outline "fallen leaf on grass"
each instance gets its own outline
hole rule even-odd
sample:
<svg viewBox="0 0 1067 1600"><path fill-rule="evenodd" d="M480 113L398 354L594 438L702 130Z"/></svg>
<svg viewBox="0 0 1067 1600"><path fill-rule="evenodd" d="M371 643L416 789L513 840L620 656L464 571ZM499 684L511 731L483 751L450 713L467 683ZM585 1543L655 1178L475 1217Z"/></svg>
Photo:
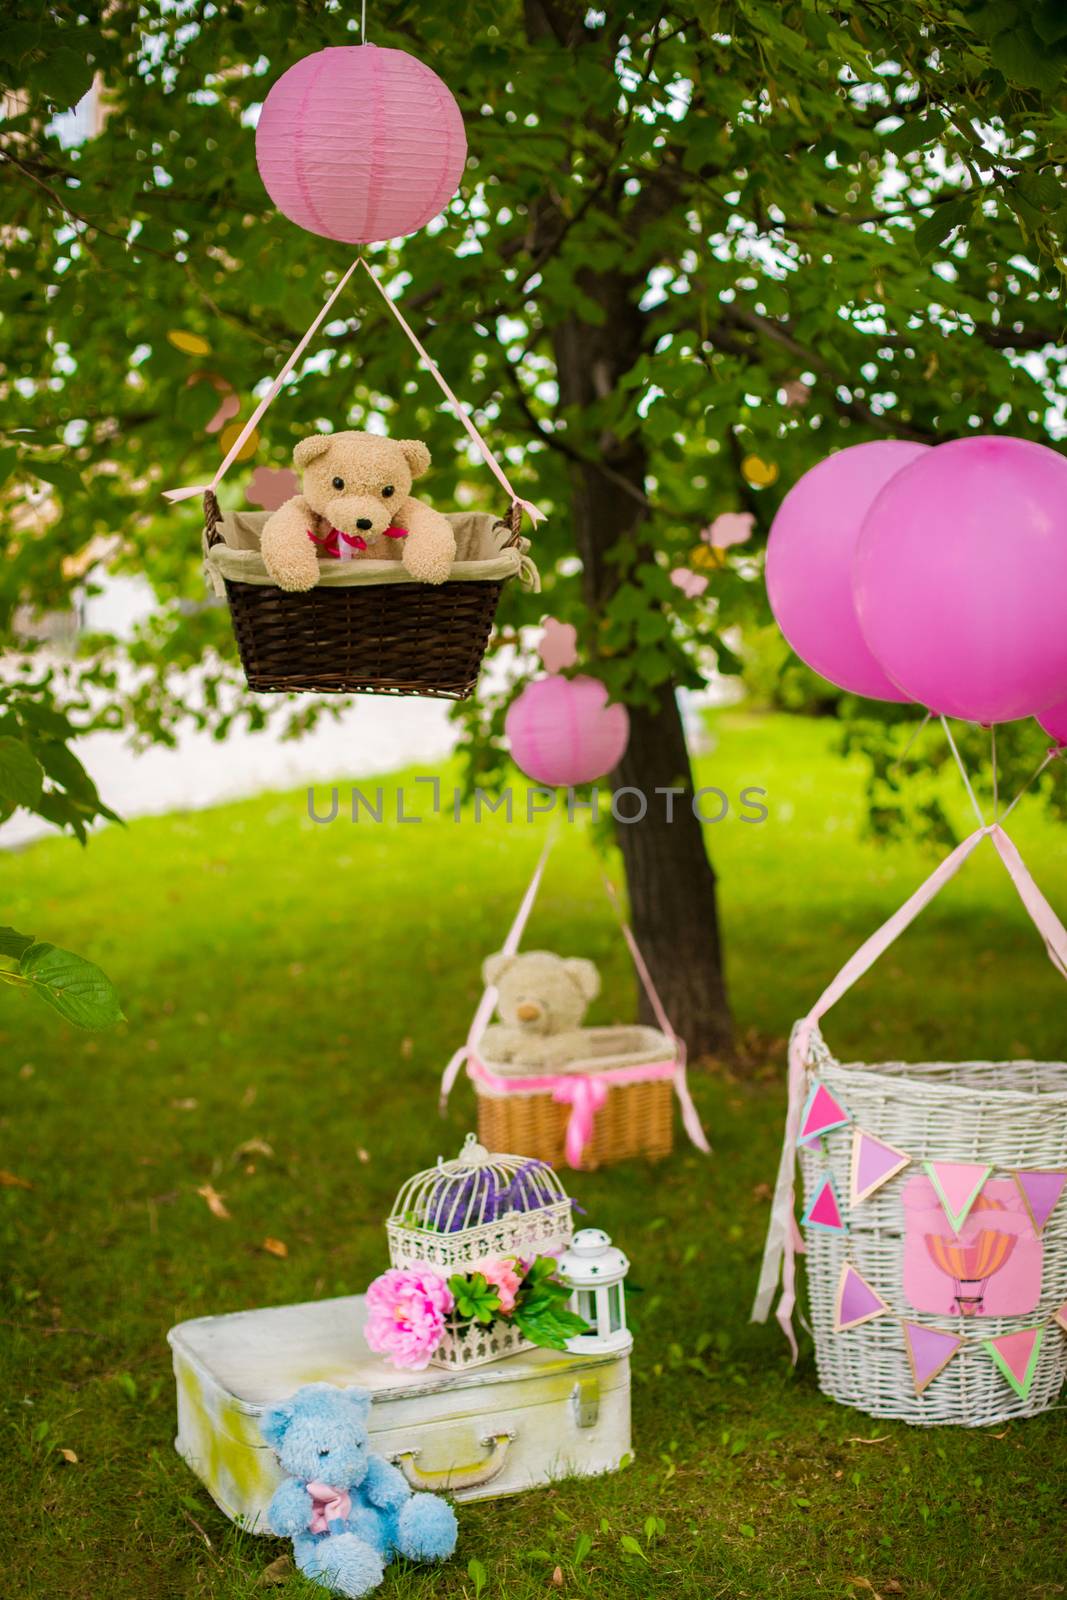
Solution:
<svg viewBox="0 0 1067 1600"><path fill-rule="evenodd" d="M849 1576L845 1578L845 1582L851 1585L859 1586L871 1594L874 1600L883 1600L871 1582L867 1578L860 1576Z"/></svg>
<svg viewBox="0 0 1067 1600"><path fill-rule="evenodd" d="M271 1237L266 1237L262 1243L262 1248L267 1252L279 1258L287 1258L289 1253L288 1247L282 1240Z"/></svg>
<svg viewBox="0 0 1067 1600"><path fill-rule="evenodd" d="M184 1098L172 1099L170 1103L172 1109L187 1111L191 1111L198 1108L198 1100L194 1097L186 1097Z"/></svg>
<svg viewBox="0 0 1067 1600"><path fill-rule="evenodd" d="M257 1137L252 1137L239 1144L232 1153L231 1159L234 1164L253 1155L260 1155L268 1159L273 1158L275 1153L273 1147L264 1139Z"/></svg>
<svg viewBox="0 0 1067 1600"><path fill-rule="evenodd" d="M61 1447L58 1451L63 1460L69 1464L77 1464L79 1459L76 1453L72 1449L65 1447Z"/></svg>
<svg viewBox="0 0 1067 1600"><path fill-rule="evenodd" d="M33 1183L9 1171L0 1169L0 1188L20 1188L29 1190L33 1188Z"/></svg>
<svg viewBox="0 0 1067 1600"><path fill-rule="evenodd" d="M563 1575L561 1567L557 1565L552 1574L550 1581L552 1585L558 1588L562 1588L564 1581Z"/></svg>
<svg viewBox="0 0 1067 1600"><path fill-rule="evenodd" d="M361 1147L356 1150L357 1160L362 1164L367 1164L370 1160L370 1156L367 1150Z"/></svg>
<svg viewBox="0 0 1067 1600"><path fill-rule="evenodd" d="M874 1445L888 1440L890 1436L886 1435L869 1438L857 1437L846 1438L846 1442L864 1445Z"/></svg>
<svg viewBox="0 0 1067 1600"><path fill-rule="evenodd" d="M231 1213L227 1207L223 1198L209 1182L197 1188L196 1193L204 1199L209 1209L214 1216L222 1220L227 1220L231 1218Z"/></svg>
<svg viewBox="0 0 1067 1600"><path fill-rule="evenodd" d="M279 1586L285 1583L295 1570L290 1555L282 1555L268 1565L259 1576L258 1585L264 1587Z"/></svg>

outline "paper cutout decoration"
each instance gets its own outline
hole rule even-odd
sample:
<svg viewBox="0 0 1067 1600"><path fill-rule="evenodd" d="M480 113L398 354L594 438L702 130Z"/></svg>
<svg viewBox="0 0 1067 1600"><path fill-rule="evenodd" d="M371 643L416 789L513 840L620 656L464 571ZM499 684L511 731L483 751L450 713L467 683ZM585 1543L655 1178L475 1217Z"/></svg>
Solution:
<svg viewBox="0 0 1067 1600"><path fill-rule="evenodd" d="M764 460L756 454L750 454L742 460L740 469L743 477L754 488L768 487L776 481L779 475L779 470L776 464Z"/></svg>
<svg viewBox="0 0 1067 1600"><path fill-rule="evenodd" d="M925 1161L923 1165L934 1187L948 1220L954 1231L959 1232L992 1169L991 1165L938 1161Z"/></svg>
<svg viewBox="0 0 1067 1600"><path fill-rule="evenodd" d="M1044 1335L1044 1328L1037 1327L1003 1335L996 1338L983 1341L984 1346L1012 1388L1021 1399L1027 1399L1036 1370Z"/></svg>
<svg viewBox="0 0 1067 1600"><path fill-rule="evenodd" d="M750 512L725 512L719 514L709 525L701 530L700 537L714 549L722 550L736 544L746 542L751 538L755 522L755 515Z"/></svg>
<svg viewBox="0 0 1067 1600"><path fill-rule="evenodd" d="M1067 1171L1042 1169L1038 1170L1014 1170L1013 1176L1033 1226L1035 1235L1040 1236L1067 1183Z"/></svg>
<svg viewBox="0 0 1067 1600"><path fill-rule="evenodd" d="M802 1218L802 1223L806 1226L815 1227L831 1232L846 1232L847 1228L842 1216L840 1205L831 1177L827 1176L818 1187L811 1202Z"/></svg>
<svg viewBox="0 0 1067 1600"><path fill-rule="evenodd" d="M170 330L166 335L167 340L177 349L187 354L199 356L204 356L210 353L211 347L208 341L200 335L184 330Z"/></svg>
<svg viewBox="0 0 1067 1600"><path fill-rule="evenodd" d="M1064 1333L1067 1334L1067 1302L1063 1303L1054 1314L1054 1320Z"/></svg>
<svg viewBox="0 0 1067 1600"><path fill-rule="evenodd" d="M810 1094L801 1116L797 1140L800 1145L813 1146L824 1133L845 1125L851 1120L849 1115L822 1084L817 1084Z"/></svg>
<svg viewBox="0 0 1067 1600"><path fill-rule="evenodd" d="M577 631L573 624L559 622L550 616L545 622L542 638L537 650L547 672L556 673L576 665L578 660Z"/></svg>
<svg viewBox="0 0 1067 1600"><path fill-rule="evenodd" d="M888 1312L889 1306L870 1286L850 1263L846 1262L843 1267L835 1300L834 1332L838 1333L861 1325Z"/></svg>
<svg viewBox="0 0 1067 1600"><path fill-rule="evenodd" d="M684 567L679 567L671 570L670 577L671 583L690 599L698 598L707 590L709 579L704 575L695 573Z"/></svg>
<svg viewBox="0 0 1067 1600"><path fill-rule="evenodd" d="M904 1321L905 1342L916 1393L920 1395L948 1364L965 1342L961 1337L917 1324Z"/></svg>
<svg viewBox="0 0 1067 1600"><path fill-rule="evenodd" d="M850 1201L853 1206L867 1199L879 1188L909 1165L912 1159L908 1154L856 1127L853 1137L850 1176Z"/></svg>
<svg viewBox="0 0 1067 1600"><path fill-rule="evenodd" d="M246 497L249 503L270 511L278 509L289 499L300 492L301 480L292 469L261 466L254 470L246 492Z"/></svg>
<svg viewBox="0 0 1067 1600"><path fill-rule="evenodd" d="M220 452L225 456L239 437L242 430L240 422L232 422L226 426L219 437ZM254 455L259 445L259 437L258 430L253 429L248 438L237 453L235 460L244 461Z"/></svg>
<svg viewBox="0 0 1067 1600"><path fill-rule="evenodd" d="M1044 1245L1035 1235L1027 1210L1013 1180L990 1180L983 1186L964 1224L957 1230L949 1223L931 1180L917 1173L906 1182L901 1194L905 1225L903 1264L903 1289L908 1302L916 1311L971 1317L1026 1316L1034 1311L1040 1300Z"/></svg>

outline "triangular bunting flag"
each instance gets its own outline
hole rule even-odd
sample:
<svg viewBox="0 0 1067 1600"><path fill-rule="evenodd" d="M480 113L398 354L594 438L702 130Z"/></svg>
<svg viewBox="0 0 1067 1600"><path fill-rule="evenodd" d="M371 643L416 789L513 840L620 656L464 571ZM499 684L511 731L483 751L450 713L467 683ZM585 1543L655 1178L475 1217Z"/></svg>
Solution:
<svg viewBox="0 0 1067 1600"><path fill-rule="evenodd" d="M801 1145L813 1145L823 1133L845 1125L851 1120L849 1115L822 1084L817 1084L810 1094L802 1114L797 1139Z"/></svg>
<svg viewBox="0 0 1067 1600"><path fill-rule="evenodd" d="M866 1282L852 1265L846 1262L842 1269L835 1302L834 1331L838 1333L858 1326L880 1316L889 1310L888 1305Z"/></svg>
<svg viewBox="0 0 1067 1600"><path fill-rule="evenodd" d="M921 1395L926 1388L947 1365L966 1341L961 1337L917 1324L905 1321L903 1325L909 1362L917 1395Z"/></svg>
<svg viewBox="0 0 1067 1600"><path fill-rule="evenodd" d="M926 1161L922 1164L932 1182L946 1216L953 1230L959 1233L981 1189L992 1170L991 1165L985 1165L944 1161Z"/></svg>
<svg viewBox="0 0 1067 1600"><path fill-rule="evenodd" d="M839 1201L831 1178L827 1176L817 1188L812 1200L802 1218L802 1223L806 1226L814 1227L833 1232L843 1232L847 1231L842 1215Z"/></svg>
<svg viewBox="0 0 1067 1600"><path fill-rule="evenodd" d="M983 1341L984 1346L1014 1391L1024 1400L1028 1397L1036 1369L1044 1334L1042 1326L1023 1330Z"/></svg>
<svg viewBox="0 0 1067 1600"><path fill-rule="evenodd" d="M1067 1183L1067 1170L1013 1170L1012 1175L1025 1205L1034 1229L1035 1235L1040 1236Z"/></svg>
<svg viewBox="0 0 1067 1600"><path fill-rule="evenodd" d="M1065 1334L1067 1334L1067 1301L1054 1313L1054 1320Z"/></svg>
<svg viewBox="0 0 1067 1600"><path fill-rule="evenodd" d="M850 1202L855 1205L867 1199L880 1187L910 1164L912 1158L908 1154L856 1127L853 1136L850 1177Z"/></svg>

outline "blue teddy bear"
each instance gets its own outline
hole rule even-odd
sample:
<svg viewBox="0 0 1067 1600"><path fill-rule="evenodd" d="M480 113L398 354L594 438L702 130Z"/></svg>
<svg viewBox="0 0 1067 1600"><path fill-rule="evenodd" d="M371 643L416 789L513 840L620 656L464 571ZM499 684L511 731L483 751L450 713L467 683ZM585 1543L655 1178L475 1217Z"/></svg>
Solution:
<svg viewBox="0 0 1067 1600"><path fill-rule="evenodd" d="M443 1499L431 1494L413 1494L400 1470L370 1451L367 1424L371 1401L368 1392L317 1383L304 1386L290 1398L266 1411L261 1423L262 1434L291 1476L276 1490L266 1515L272 1533L293 1539L295 1564L308 1578L346 1597L360 1597L376 1589L394 1552L414 1561L446 1560L456 1547L457 1525L453 1510Z"/></svg>

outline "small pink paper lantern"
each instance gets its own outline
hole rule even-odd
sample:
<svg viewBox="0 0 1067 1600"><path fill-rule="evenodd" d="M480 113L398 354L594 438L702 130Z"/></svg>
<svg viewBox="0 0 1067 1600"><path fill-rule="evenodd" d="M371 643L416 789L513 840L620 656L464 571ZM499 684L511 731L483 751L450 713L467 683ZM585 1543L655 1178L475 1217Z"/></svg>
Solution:
<svg viewBox="0 0 1067 1600"><path fill-rule="evenodd" d="M457 189L465 165L467 146L461 112L449 89L427 65L403 51L369 45L331 47L300 59L273 84L263 105L256 132L256 157L260 175L271 199L290 220L313 234L354 244L370 243L413 233L439 213Z"/></svg>
<svg viewBox="0 0 1067 1600"><path fill-rule="evenodd" d="M600 779L616 765L626 750L629 737L629 718L626 708L619 703L608 704L608 691L601 681L584 675L572 679L552 676L530 683L508 709L505 725L513 759L522 772L536 782L551 787L574 787Z"/></svg>

